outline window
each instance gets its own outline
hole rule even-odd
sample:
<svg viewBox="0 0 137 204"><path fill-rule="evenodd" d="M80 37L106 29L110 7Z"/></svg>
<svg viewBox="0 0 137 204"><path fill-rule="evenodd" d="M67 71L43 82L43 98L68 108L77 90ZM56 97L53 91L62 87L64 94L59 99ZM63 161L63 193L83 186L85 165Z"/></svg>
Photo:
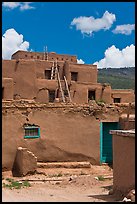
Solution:
<svg viewBox="0 0 137 204"><path fill-rule="evenodd" d="M39 59L39 56L37 56L37 59Z"/></svg>
<svg viewBox="0 0 137 204"><path fill-rule="evenodd" d="M120 103L121 102L121 98L114 98L114 103Z"/></svg>
<svg viewBox="0 0 137 204"><path fill-rule="evenodd" d="M45 70L45 79L51 79L51 70Z"/></svg>
<svg viewBox="0 0 137 204"><path fill-rule="evenodd" d="M88 101L91 100L95 100L95 90L89 90L88 93Z"/></svg>
<svg viewBox="0 0 137 204"><path fill-rule="evenodd" d="M78 72L71 72L71 80L73 81L77 81L78 77Z"/></svg>
<svg viewBox="0 0 137 204"><path fill-rule="evenodd" d="M25 139L30 138L39 138L40 136L40 128L37 126L26 126L25 129L25 133L24 137Z"/></svg>
<svg viewBox="0 0 137 204"><path fill-rule="evenodd" d="M24 56L27 57L27 55Z"/></svg>
<svg viewBox="0 0 137 204"><path fill-rule="evenodd" d="M55 99L55 90L49 90L49 102L52 102L53 103Z"/></svg>
<svg viewBox="0 0 137 204"><path fill-rule="evenodd" d="M30 57L33 58L33 56Z"/></svg>

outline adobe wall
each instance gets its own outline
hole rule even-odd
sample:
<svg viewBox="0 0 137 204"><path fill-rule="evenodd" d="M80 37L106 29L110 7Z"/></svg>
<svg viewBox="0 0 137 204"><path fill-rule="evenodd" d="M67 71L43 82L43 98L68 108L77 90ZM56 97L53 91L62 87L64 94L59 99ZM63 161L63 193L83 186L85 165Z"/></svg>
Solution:
<svg viewBox="0 0 137 204"><path fill-rule="evenodd" d="M78 80L76 80L80 83L83 83L84 82L88 84L89 83L97 83L97 65L93 65L79 64L71 64L70 69L71 72L78 72Z"/></svg>
<svg viewBox="0 0 137 204"><path fill-rule="evenodd" d="M15 74L17 63L16 65L16 60L2 60L2 77L7 78L13 78L14 76L14 72Z"/></svg>
<svg viewBox="0 0 137 204"><path fill-rule="evenodd" d="M37 79L36 84L38 89L36 94L34 98L36 102L43 103L49 103L49 90L56 90L58 88L58 84L55 80L51 80L47 81L48 80Z"/></svg>
<svg viewBox="0 0 137 204"><path fill-rule="evenodd" d="M100 164L100 122L104 120L107 121L118 121L119 116L122 112L126 112L127 108L126 106L122 107L118 106L111 107L107 106L102 107L95 104L79 106L77 105L70 106L72 105L56 104L38 104L31 101L26 102L22 100L11 102L3 102L2 117L2 165L3 169L11 169L13 164L17 148L20 146L28 148L31 151L38 157L38 161L89 161L93 164ZM28 123L38 125L40 126L40 138L34 139L24 139L24 131L23 127L24 123Z"/></svg>
<svg viewBox="0 0 137 204"><path fill-rule="evenodd" d="M124 89L126 90L122 89L112 89L112 102L113 104L113 99L116 98L121 98L121 103L129 103L135 101L135 97L134 90L130 89Z"/></svg>
<svg viewBox="0 0 137 204"><path fill-rule="evenodd" d="M122 114L119 119L120 129L126 130L135 129L135 115L133 114L129 114L129 119L128 117L127 119L128 115L126 114Z"/></svg>
<svg viewBox="0 0 137 204"><path fill-rule="evenodd" d="M33 61L35 62L36 76L36 80L37 78L40 79L45 79L45 70L51 70L53 65L53 62L45 61ZM64 62L58 62L57 64L59 68L59 71L60 79L63 79L64 67ZM56 62L55 65L56 67Z"/></svg>
<svg viewBox="0 0 137 204"><path fill-rule="evenodd" d="M135 188L135 132L132 136L120 133L113 133L113 187L114 193L118 193L118 192L126 195L129 191Z"/></svg>
<svg viewBox="0 0 137 204"><path fill-rule="evenodd" d="M13 98L13 79L11 78L2 78L2 98L4 98L6 100L12 100Z"/></svg>
<svg viewBox="0 0 137 204"><path fill-rule="evenodd" d="M36 59L41 60L47 60L51 61L55 60L62 61L67 61L71 63L77 63L77 57L72 55L71 57L71 55L63 54L58 54L54 52L49 52L44 54L44 52L34 52L22 51L18 51L12 55L12 59L18 59L16 60L21 59L28 60L33 59L38 60Z"/></svg>
<svg viewBox="0 0 137 204"><path fill-rule="evenodd" d="M76 103L80 104L87 103L88 103L88 91L90 90L94 90L95 92L95 99L96 101L100 101L101 98L103 102L104 100L104 102L109 104L111 100L111 87L109 86L105 87L105 89L102 89L102 85L98 83L99 84L88 83L90 84L82 83L77 82L79 83L77 83L73 81L71 81L70 90L71 97L73 102Z"/></svg>

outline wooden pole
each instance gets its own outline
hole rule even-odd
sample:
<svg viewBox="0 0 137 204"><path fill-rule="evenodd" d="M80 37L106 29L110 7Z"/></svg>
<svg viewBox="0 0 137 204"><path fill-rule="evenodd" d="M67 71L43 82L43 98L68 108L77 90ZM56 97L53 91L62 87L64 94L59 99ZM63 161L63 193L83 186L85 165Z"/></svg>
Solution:
<svg viewBox="0 0 137 204"><path fill-rule="evenodd" d="M127 122L126 129L129 129L129 119L131 107L131 103L129 103L127 115Z"/></svg>
<svg viewBox="0 0 137 204"><path fill-rule="evenodd" d="M70 97L70 92L68 86L67 80L65 76L64 75L64 79L67 90L70 102L72 102L71 95Z"/></svg>
<svg viewBox="0 0 137 204"><path fill-rule="evenodd" d="M59 85L59 86L61 93L63 102L65 102L64 92L63 91L60 79L59 71L57 67L57 59L56 61L56 69L57 77Z"/></svg>

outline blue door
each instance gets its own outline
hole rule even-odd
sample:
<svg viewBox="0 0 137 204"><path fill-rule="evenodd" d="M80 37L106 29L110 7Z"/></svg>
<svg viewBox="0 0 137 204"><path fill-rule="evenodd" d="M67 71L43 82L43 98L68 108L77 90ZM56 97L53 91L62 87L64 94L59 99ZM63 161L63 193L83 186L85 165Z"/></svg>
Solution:
<svg viewBox="0 0 137 204"><path fill-rule="evenodd" d="M113 152L112 145L113 147L112 142L112 135L108 132L111 130L117 130L118 128L118 122L101 122L100 125L100 162L103 163L107 163L111 164L113 160Z"/></svg>

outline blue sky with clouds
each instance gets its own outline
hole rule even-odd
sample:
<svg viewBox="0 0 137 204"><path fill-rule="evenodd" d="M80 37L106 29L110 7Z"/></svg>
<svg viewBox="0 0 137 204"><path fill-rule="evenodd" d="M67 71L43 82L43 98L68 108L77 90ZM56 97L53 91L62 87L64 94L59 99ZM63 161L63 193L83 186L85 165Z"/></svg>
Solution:
<svg viewBox="0 0 137 204"><path fill-rule="evenodd" d="M43 52L45 46L47 46L49 52L53 51L62 54L77 55L78 63L94 64L95 62L100 67L115 67L134 66L135 44L135 2L3 2L2 9L2 51L3 59L9 59L12 54L19 49L33 51Z"/></svg>

